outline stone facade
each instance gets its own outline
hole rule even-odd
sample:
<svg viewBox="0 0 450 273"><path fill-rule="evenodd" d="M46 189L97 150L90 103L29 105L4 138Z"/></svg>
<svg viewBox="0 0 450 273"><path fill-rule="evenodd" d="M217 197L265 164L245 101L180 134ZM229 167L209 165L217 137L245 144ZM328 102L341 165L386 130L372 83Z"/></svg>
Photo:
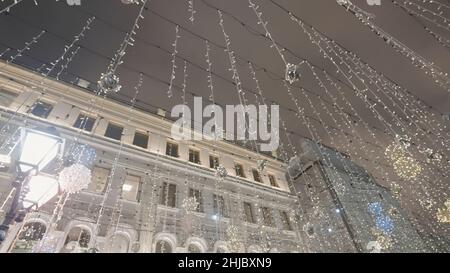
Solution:
<svg viewBox="0 0 450 273"><path fill-rule="evenodd" d="M112 252L256 252L266 251L279 252L301 251L293 211L297 200L290 192L284 173L285 167L282 162L274 158L259 154L227 142L174 142L170 137L171 121L161 116L140 111L110 100L95 96L78 87L61 83L12 65L1 63L0 90L5 98L0 105L1 149L3 164L0 173L0 220L7 211L11 203L14 160L7 162L6 158L15 158L18 128L55 127L65 140L65 157L69 156L74 145L85 144L95 149L96 157L91 167L92 181L89 188L62 201L56 197L37 211L29 212L22 223L17 223L9 229L7 238L1 245L0 252L84 252L89 251ZM229 175L221 181L210 164L210 156L216 156ZM56 177L62 167L61 159L42 171ZM262 171L257 182L252 174L261 158L267 160L267 167ZM184 203L194 196L200 205L196 211L187 210ZM235 163L243 167L245 177L236 176ZM177 153L170 155L168 143L176 144ZM244 206L244 202L251 207L251 218L249 222ZM85 124L84 130L79 129L81 118L90 118ZM57 214L58 206L65 201L61 214ZM198 156L198 160L189 155L194 151ZM230 231L230 226L238 233Z"/></svg>

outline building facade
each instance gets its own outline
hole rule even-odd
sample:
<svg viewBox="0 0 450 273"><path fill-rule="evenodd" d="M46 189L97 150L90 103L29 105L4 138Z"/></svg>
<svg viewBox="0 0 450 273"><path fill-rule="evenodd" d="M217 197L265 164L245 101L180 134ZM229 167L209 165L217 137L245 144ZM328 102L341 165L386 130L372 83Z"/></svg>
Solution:
<svg viewBox="0 0 450 273"><path fill-rule="evenodd" d="M11 226L4 241L0 246L0 252L283 252L303 251L299 235L296 209L297 199L290 191L284 163L274 158L253 152L228 142L198 141L177 142L170 138L171 121L161 115L144 112L88 92L82 88L46 78L41 75L13 65L1 62L0 67L0 125L1 129L0 200L0 220L4 217L11 204L14 191L12 184L15 178L14 157L20 127L35 128L54 127L65 141L64 156L42 171L47 175L56 177L64 167L65 160L74 156L79 146L89 147L95 158L89 165L92 179L87 189L67 197L57 196L36 211L29 212L22 221ZM229 175L218 175L218 166Z"/></svg>
<svg viewBox="0 0 450 273"><path fill-rule="evenodd" d="M434 250L420 235L409 219L392 193L386 188L378 184L368 172L351 161L344 155L330 148L315 143L311 141L303 141L302 146L303 154L299 157L291 159L289 166L289 175L293 181L294 191L298 193L304 227L300 232L309 251L314 252L428 252Z"/></svg>

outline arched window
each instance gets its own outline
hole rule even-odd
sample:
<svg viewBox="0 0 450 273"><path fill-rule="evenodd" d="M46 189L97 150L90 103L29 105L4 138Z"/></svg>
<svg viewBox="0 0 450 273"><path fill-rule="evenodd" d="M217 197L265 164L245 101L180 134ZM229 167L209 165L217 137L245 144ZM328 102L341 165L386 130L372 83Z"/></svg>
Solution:
<svg viewBox="0 0 450 273"><path fill-rule="evenodd" d="M78 226L76 226L71 229L68 234L65 241L63 249L63 252L83 252L87 250L91 239L91 236L90 231L85 228Z"/></svg>
<svg viewBox="0 0 450 273"><path fill-rule="evenodd" d="M228 251L223 247L217 247L216 252L217 253L227 253Z"/></svg>
<svg viewBox="0 0 450 273"><path fill-rule="evenodd" d="M33 248L44 236L46 231L46 227L43 223L39 222L30 222L25 224L21 231L15 244L13 248L12 247L12 252L18 253L23 252L32 252Z"/></svg>
<svg viewBox="0 0 450 273"><path fill-rule="evenodd" d="M198 245L196 244L190 244L188 247L188 253L202 253L202 251Z"/></svg>
<svg viewBox="0 0 450 273"><path fill-rule="evenodd" d="M113 253L128 253L130 244L129 238L125 235L121 234L116 234L113 236L111 236L110 241L110 252Z"/></svg>
<svg viewBox="0 0 450 273"><path fill-rule="evenodd" d="M164 240L160 240L156 242L155 253L171 253L173 252L172 247L170 243Z"/></svg>

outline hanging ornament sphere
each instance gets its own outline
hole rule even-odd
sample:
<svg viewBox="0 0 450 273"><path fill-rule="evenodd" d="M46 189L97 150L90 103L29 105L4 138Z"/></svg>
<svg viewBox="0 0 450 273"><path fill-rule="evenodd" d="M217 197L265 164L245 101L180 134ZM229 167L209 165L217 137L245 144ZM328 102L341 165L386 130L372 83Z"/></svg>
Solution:
<svg viewBox="0 0 450 273"><path fill-rule="evenodd" d="M450 199L449 199L444 203L445 207L445 208L438 209L438 211L436 215L438 222L445 223L450 223Z"/></svg>
<svg viewBox="0 0 450 273"><path fill-rule="evenodd" d="M269 160L263 159L261 159L257 161L258 170L261 172L264 170L267 165L268 161Z"/></svg>
<svg viewBox="0 0 450 273"><path fill-rule="evenodd" d="M74 164L74 165L64 168L59 175L59 184L62 191L69 194L77 193L87 188L91 181L91 170L81 164Z"/></svg>
<svg viewBox="0 0 450 273"><path fill-rule="evenodd" d="M422 170L422 168L418 162L412 157L408 156L404 156L396 160L393 164L394 170L396 174L400 177L404 179L410 180L415 178L421 174Z"/></svg>
<svg viewBox="0 0 450 273"><path fill-rule="evenodd" d="M182 207L188 214L197 210L199 206L199 202L197 201L196 197L191 197L184 199L182 203Z"/></svg>
<svg viewBox="0 0 450 273"><path fill-rule="evenodd" d="M99 87L101 92L105 93L109 93L112 92L116 93L120 91L122 86L118 83L120 82L118 75L117 77L113 72L108 72L102 74L99 81L98 82Z"/></svg>
<svg viewBox="0 0 450 273"><path fill-rule="evenodd" d="M227 177L228 173L226 169L226 168L221 165L216 168L216 176L222 179L226 177Z"/></svg>
<svg viewBox="0 0 450 273"><path fill-rule="evenodd" d="M396 142L387 147L385 151L385 154L388 159L394 161L396 161L406 156L407 153L406 150L403 145L400 144Z"/></svg>
<svg viewBox="0 0 450 273"><path fill-rule="evenodd" d="M287 81L291 84L293 84L295 82L299 81L301 75L299 66L297 65L292 64L288 64L286 68L286 72L285 77L286 81Z"/></svg>

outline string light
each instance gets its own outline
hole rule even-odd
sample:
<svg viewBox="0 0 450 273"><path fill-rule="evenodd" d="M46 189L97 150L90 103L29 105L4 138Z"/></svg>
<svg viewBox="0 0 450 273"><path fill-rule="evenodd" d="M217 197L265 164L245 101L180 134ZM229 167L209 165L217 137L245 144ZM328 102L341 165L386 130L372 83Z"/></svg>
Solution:
<svg viewBox="0 0 450 273"><path fill-rule="evenodd" d="M173 92L172 90L174 81L176 78L176 70L177 66L176 63L176 59L178 52L177 45L178 47L178 39L180 38L179 33L179 27L180 26L176 25L175 30L175 40L173 44L172 43L173 48L172 57L171 64L172 62L172 68L171 72L169 88L167 92L168 97L170 98L173 96Z"/></svg>

